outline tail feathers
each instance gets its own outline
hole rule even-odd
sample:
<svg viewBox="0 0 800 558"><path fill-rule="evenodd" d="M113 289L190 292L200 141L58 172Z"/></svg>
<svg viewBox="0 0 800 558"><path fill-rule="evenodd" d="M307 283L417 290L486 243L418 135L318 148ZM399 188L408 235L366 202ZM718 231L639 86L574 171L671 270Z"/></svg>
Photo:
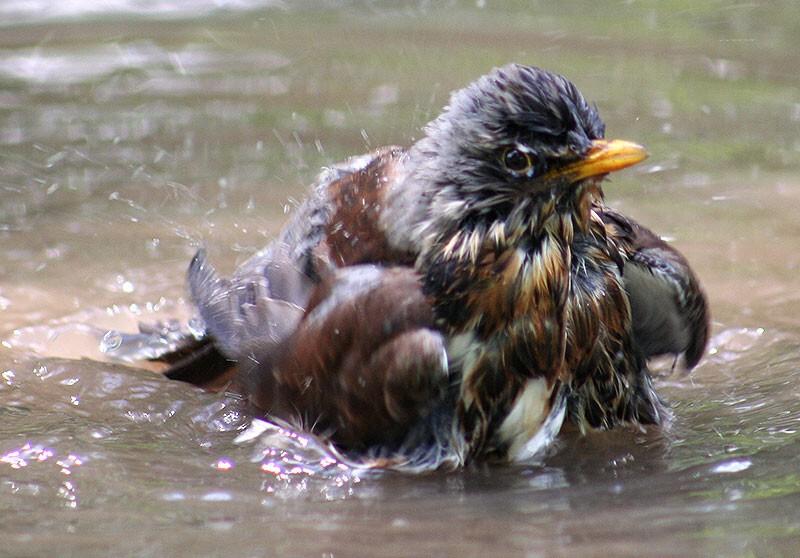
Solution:
<svg viewBox="0 0 800 558"><path fill-rule="evenodd" d="M218 350L234 360L239 352L237 344L241 318L238 300L230 281L221 277L213 266L207 262L205 250L199 250L191 261L188 273L188 284L192 298L197 306L206 329L206 333L212 335Z"/></svg>
<svg viewBox="0 0 800 558"><path fill-rule="evenodd" d="M188 273L189 290L202 319L194 319L184 326L175 321L139 325L139 333L108 332L101 343L102 350L115 360L127 362L151 362L167 364L166 377L213 389L227 385L237 372L239 363L255 354L265 357L294 331L303 314L313 282L293 265L286 244L275 242L243 265L231 279L222 278L207 261L204 250L198 251L190 265Z"/></svg>
<svg viewBox="0 0 800 558"><path fill-rule="evenodd" d="M164 374L167 378L209 388L223 387L230 382L236 371L236 363L226 358L208 337L186 344L175 351L161 356L158 360L170 365Z"/></svg>
<svg viewBox="0 0 800 558"><path fill-rule="evenodd" d="M110 358L118 362L136 363L163 373L168 378L212 388L226 384L236 363L226 358L214 344L211 338L190 327L182 327L178 321L169 321L149 324L139 323L139 333L124 333L113 331L107 333L101 342L101 350ZM145 366L147 362L169 366L164 372L163 366Z"/></svg>

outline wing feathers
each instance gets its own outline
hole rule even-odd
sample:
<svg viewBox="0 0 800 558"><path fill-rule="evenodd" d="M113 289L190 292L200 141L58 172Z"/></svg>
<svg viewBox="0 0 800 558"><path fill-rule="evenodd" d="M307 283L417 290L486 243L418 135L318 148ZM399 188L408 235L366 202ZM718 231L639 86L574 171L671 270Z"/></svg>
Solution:
<svg viewBox="0 0 800 558"><path fill-rule="evenodd" d="M268 347L279 344L294 330L303 314L302 304L307 299L310 288L309 280L289 262L281 245L274 244L272 256L264 260L264 265L259 269L246 269L230 280L222 278L208 262L204 251L200 249L189 267L188 280L191 295L205 324L207 333L211 336L222 354L233 361L240 361L257 351L262 352Z"/></svg>
<svg viewBox="0 0 800 558"><path fill-rule="evenodd" d="M254 403L263 413L307 424L314 424L316 429L330 432L331 437L340 447L367 449L373 446L390 447L401 443L408 430L425 416L442 396L447 384L448 370L443 337L433 326L432 308L422 293L418 275L409 268L385 268L369 265L343 268L324 281L311 301L307 314L285 344L271 354L257 357L259 363L246 371L247 392L255 395Z"/></svg>
<svg viewBox="0 0 800 558"><path fill-rule="evenodd" d="M684 366L690 370L699 362L708 340L710 318L705 294L686 260L679 252L648 229L612 210L604 209L601 217L618 245L625 259L623 282L630 301L634 337L647 358L666 354L683 355Z"/></svg>

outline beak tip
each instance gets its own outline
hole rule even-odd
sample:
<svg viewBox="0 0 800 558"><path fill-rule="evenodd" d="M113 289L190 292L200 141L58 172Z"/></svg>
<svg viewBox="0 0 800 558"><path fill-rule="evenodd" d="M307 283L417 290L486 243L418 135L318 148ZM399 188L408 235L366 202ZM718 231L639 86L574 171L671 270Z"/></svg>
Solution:
<svg viewBox="0 0 800 558"><path fill-rule="evenodd" d="M650 157L650 151L644 146L638 143L626 140L601 140L595 142L587 160L596 164L598 168L611 172L623 169L641 162Z"/></svg>

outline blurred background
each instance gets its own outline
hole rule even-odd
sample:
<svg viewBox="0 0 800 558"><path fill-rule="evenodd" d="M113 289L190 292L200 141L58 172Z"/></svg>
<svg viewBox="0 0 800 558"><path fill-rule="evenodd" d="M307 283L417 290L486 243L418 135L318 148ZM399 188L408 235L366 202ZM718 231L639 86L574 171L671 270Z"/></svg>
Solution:
<svg viewBox="0 0 800 558"><path fill-rule="evenodd" d="M800 296L798 286L800 215L800 14L794 2L582 1L184 1L112 0L105 2L0 1L0 490L2 555L154 555L419 556L423 555L508 556L766 556L793 555L800 536L800 445L796 432L800 422ZM607 135L645 143L653 154L645 163L614 176L605 189L608 201L672 241L691 260L712 302L714 335L707 358L688 377L660 366L659 390L673 405L677 419L669 433L625 431L565 437L544 463L413 477L368 474L334 462L307 437L285 432L240 445L232 441L250 418L234 398L164 381L150 373L106 362L99 341L108 330L134 330L139 322L191 317L184 290L185 268L200 245L226 273L274 237L321 167L385 144L410 145L447 102L450 91L509 61L541 66L572 79L607 122Z"/></svg>

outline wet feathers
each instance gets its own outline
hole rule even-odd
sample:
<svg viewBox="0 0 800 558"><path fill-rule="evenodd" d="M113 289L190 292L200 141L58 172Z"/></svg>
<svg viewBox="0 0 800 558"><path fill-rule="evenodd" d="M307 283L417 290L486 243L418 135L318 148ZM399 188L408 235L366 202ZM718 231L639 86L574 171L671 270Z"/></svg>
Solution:
<svg viewBox="0 0 800 558"><path fill-rule="evenodd" d="M662 423L669 413L653 387L646 360L656 354L684 354L687 367L696 365L708 337L708 313L704 295L685 258L650 231L604 205L601 184L605 174L645 157L639 146L603 141L604 125L597 111L567 79L537 68L512 64L495 70L454 94L440 117L425 126L425 136L408 149L387 147L326 170L280 236L226 280L199 254L189 270L191 295L206 326L205 353L184 359L169 373L191 381L193 367L201 371L210 354L235 366L231 387L247 396L257 414L284 419L328 437L339 450L362 459L412 469L462 465L474 459L529 459L545 449L565 418L584 429Z"/></svg>

